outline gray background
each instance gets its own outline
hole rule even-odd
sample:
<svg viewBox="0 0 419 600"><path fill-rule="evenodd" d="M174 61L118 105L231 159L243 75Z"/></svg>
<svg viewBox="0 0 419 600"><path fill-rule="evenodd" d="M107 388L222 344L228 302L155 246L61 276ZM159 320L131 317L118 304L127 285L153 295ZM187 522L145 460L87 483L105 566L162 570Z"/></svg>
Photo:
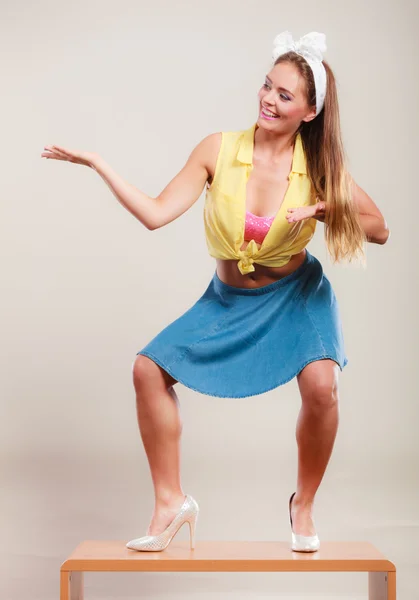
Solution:
<svg viewBox="0 0 419 600"><path fill-rule="evenodd" d="M272 41L279 32L289 29L296 39L313 30L326 33L328 49L325 56L337 76L343 134L352 175L383 212L392 233L386 246L367 244L367 269L345 264L333 266L327 254L321 222L308 250L320 259L339 300L349 364L340 376L340 423L333 454L316 498L314 515L320 540L370 540L397 566L399 600L418 599L418 512L417 303L417 199L418 80L416 76L418 53L417 2L269 1L153 2L77 2L1 2L2 121L1 278L1 559L0 598L7 600L58 598L59 565L82 539L130 539L144 535L153 511L153 488L137 425L131 369L137 350L193 304L205 289L216 267L204 244L203 195L185 215L159 230L149 231L120 205L96 172L78 165L40 158L46 143L99 152L123 178L155 197L183 166L193 147L210 132L248 128L258 117L258 91L271 64ZM290 540L287 499L295 488L297 461L295 423L301 402L296 380L263 395L235 400L205 396L176 384L185 426L182 440L182 485L199 502L201 510L196 540ZM226 598L366 598L366 574L154 574L87 574L86 597L91 598ZM189 531L185 525L176 539L187 540Z"/></svg>

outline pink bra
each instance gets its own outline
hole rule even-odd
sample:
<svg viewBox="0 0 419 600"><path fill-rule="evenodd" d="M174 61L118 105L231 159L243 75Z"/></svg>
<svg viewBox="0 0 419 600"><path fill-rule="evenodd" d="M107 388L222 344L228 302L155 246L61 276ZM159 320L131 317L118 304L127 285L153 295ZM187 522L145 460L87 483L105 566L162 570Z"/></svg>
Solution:
<svg viewBox="0 0 419 600"><path fill-rule="evenodd" d="M245 232L244 234L244 238L247 242L253 239L261 245L268 232L275 217L275 215L268 217L261 217L254 214L246 210Z"/></svg>

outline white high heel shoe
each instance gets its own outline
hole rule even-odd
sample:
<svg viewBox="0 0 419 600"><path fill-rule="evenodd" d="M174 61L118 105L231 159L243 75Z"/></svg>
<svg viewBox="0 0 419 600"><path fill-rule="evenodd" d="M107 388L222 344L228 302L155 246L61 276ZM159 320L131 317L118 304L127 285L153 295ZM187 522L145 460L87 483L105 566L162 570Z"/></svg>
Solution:
<svg viewBox="0 0 419 600"><path fill-rule="evenodd" d="M162 533L154 536L148 535L132 540L126 544L126 547L138 551L161 551L165 549L185 522L189 522L190 538L190 548L194 550L195 544L195 532L197 520L199 512L199 507L196 501L190 495L186 495L183 505L172 521Z"/></svg>
<svg viewBox="0 0 419 600"><path fill-rule="evenodd" d="M317 551L320 546L320 542L316 533L314 536L304 536L299 534L295 534L292 528L291 507L292 500L296 492L291 495L289 502L289 515L291 527L292 535L292 542L291 549L294 551L306 552L310 552Z"/></svg>

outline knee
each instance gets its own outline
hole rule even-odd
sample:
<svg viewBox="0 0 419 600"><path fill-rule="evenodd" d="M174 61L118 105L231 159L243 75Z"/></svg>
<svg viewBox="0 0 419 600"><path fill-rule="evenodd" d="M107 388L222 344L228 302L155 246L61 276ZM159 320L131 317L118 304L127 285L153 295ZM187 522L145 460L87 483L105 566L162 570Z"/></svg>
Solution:
<svg viewBox="0 0 419 600"><path fill-rule="evenodd" d="M148 357L143 355L137 355L137 356L132 365L132 371L134 387L137 389L151 384L155 390L160 386L164 387L167 389L171 387L176 381L158 365Z"/></svg>
<svg viewBox="0 0 419 600"><path fill-rule="evenodd" d="M156 371L157 365L151 360L147 357L142 355L137 355L137 356L133 363L132 368L133 382L136 387L148 381L156 375Z"/></svg>
<svg viewBox="0 0 419 600"><path fill-rule="evenodd" d="M336 382L318 380L312 385L310 390L303 398L303 403L313 411L319 413L336 407L338 403L338 388Z"/></svg>

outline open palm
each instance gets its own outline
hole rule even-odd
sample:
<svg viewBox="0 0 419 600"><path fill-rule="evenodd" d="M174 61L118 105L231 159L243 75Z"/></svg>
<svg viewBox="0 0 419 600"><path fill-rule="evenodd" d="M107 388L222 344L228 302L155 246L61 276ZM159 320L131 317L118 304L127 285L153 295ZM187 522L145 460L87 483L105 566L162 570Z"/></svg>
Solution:
<svg viewBox="0 0 419 600"><path fill-rule="evenodd" d="M66 161L90 167L92 167L93 162L97 155L96 153L83 151L71 150L70 149L55 145L45 146L43 150L47 150L41 154L41 157L57 160Z"/></svg>

